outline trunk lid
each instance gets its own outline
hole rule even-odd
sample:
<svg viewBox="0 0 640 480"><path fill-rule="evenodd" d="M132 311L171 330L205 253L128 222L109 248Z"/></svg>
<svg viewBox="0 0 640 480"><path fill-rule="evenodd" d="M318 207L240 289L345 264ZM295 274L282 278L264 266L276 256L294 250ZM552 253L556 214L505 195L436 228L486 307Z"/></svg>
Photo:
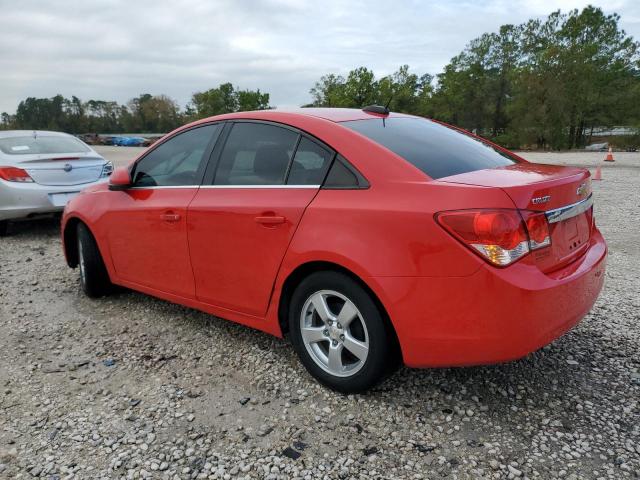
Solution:
<svg viewBox="0 0 640 480"><path fill-rule="evenodd" d="M492 169L480 170L439 179L440 182L463 184L500 188L509 196L518 209L547 213L551 242L551 246L533 251L532 256L540 269L546 272L561 268L581 256L588 247L593 223L593 210L591 206L591 185L589 172L584 169L568 167L527 163L523 163Z"/></svg>
<svg viewBox="0 0 640 480"><path fill-rule="evenodd" d="M95 182L100 179L105 160L92 152L85 154L54 154L29 156L29 158L22 158L16 164L17 167L22 168L32 177L35 182L41 185L52 186L67 186L78 185Z"/></svg>

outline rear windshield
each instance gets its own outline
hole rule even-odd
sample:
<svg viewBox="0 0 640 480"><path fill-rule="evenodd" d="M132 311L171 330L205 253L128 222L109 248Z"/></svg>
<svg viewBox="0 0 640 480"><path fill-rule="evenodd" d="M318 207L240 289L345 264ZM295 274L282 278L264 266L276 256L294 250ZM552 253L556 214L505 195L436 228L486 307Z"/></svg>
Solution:
<svg viewBox="0 0 640 480"><path fill-rule="evenodd" d="M73 137L59 136L26 136L20 137L0 138L0 149L3 153L11 155L42 154L81 153L90 151L88 147L79 140Z"/></svg>
<svg viewBox="0 0 640 480"><path fill-rule="evenodd" d="M426 119L405 117L396 118L392 117L381 119L361 120L342 122L341 124L375 141L408 161L434 179L478 170L505 166L517 163L517 159L481 141L450 128Z"/></svg>

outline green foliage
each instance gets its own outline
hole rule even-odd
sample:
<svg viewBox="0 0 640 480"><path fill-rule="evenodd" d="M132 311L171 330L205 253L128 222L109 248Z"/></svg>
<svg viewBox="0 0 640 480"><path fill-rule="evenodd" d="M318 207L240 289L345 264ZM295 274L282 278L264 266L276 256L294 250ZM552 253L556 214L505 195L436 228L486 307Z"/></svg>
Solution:
<svg viewBox="0 0 640 480"><path fill-rule="evenodd" d="M240 111L263 110L269 108L269 93L260 93L260 90L253 91L249 90L238 90L230 83L224 83L218 87L202 92L193 93L191 103L188 107L191 118L196 119L220 114Z"/></svg>
<svg viewBox="0 0 640 480"><path fill-rule="evenodd" d="M144 132L164 132L172 130L183 123L183 117L175 101L164 95L155 96L144 94L129 101L125 107L113 101L91 100L84 102L74 96L69 100L58 94L51 98L38 98L30 97L19 103L15 116L2 113L0 127L7 129L34 129L64 131L71 133L80 133L97 132L101 133Z"/></svg>
<svg viewBox="0 0 640 480"><path fill-rule="evenodd" d="M391 110L399 112L421 114L428 114L428 103L433 90L432 85L432 76L427 74L419 77L415 74L409 73L409 65L404 65L396 72L391 75L376 80L374 73L365 67L359 67L349 72L346 78L333 74L323 76L310 91L314 102L308 106L326 107L361 108L368 105L377 104L384 105L388 103Z"/></svg>
<svg viewBox="0 0 640 480"><path fill-rule="evenodd" d="M574 10L565 15L555 11L544 21L532 20L523 26L520 42L521 48L520 60L515 72L513 85L514 95L510 101L509 112L513 119L511 129L517 132L521 143L558 148L571 148L585 146L591 127L633 124L638 115L637 105L640 100L639 44L629 37L619 27L617 14L605 15L599 8L588 6L580 12Z"/></svg>
<svg viewBox="0 0 640 480"><path fill-rule="evenodd" d="M193 95L192 101L182 113L174 100L164 95L142 94L128 101L125 106L113 101L91 100L83 102L74 95L70 100L59 94L51 98L38 98L30 97L19 103L15 116L5 112L0 115L0 129L34 129L63 131L71 133L137 133L160 133L170 131L191 120L228 112L265 109L269 108L269 94L257 91L236 89L229 83L225 83L216 88Z"/></svg>
<svg viewBox="0 0 640 480"><path fill-rule="evenodd" d="M174 129L182 123L182 118L177 103L165 95L153 96L149 94L142 94L128 102L126 109L122 110L122 114L121 118L123 129L129 132L166 132Z"/></svg>
<svg viewBox="0 0 640 480"><path fill-rule="evenodd" d="M329 74L321 77L310 90L312 103L307 106L360 108L371 104L388 105L394 111L432 117L472 130L508 147L573 148L588 144L593 127L640 126L640 45L620 28L618 14L605 15L600 8L589 6L580 11L554 12L545 19L534 19L520 25L504 25L495 33L487 33L471 41L436 77L412 73L406 64L392 74L377 79L372 70L361 66L343 75ZM228 112L269 109L269 94L256 90L240 90L228 82L206 91L194 93L190 102L182 113L173 100L163 95L143 94L131 100L124 106L111 101L91 100L83 102L76 97L28 98L20 103L15 115L0 114L0 128L51 129L72 132L166 132L187 121Z"/></svg>
<svg viewBox="0 0 640 480"><path fill-rule="evenodd" d="M521 25L504 25L495 33L487 33L471 41L461 53L454 57L437 77L437 87L433 89L431 76L410 74L408 66L403 66L394 74L376 80L373 72L363 67L350 71L346 78L333 74L323 76L310 91L313 99L311 106L346 107L361 108L369 104L386 104L391 97L390 110L432 117L466 128L510 147L533 146L558 149L580 147L589 141L591 127L640 124L640 45L619 28L619 15L605 15L598 7L588 6L581 11L573 10L565 14L554 12L545 20L531 20Z"/></svg>

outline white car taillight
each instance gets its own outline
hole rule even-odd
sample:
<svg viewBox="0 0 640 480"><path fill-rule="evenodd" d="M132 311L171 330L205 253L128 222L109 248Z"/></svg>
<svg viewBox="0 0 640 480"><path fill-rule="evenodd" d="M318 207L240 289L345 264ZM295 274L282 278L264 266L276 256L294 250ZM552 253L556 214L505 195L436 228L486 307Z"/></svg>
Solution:
<svg viewBox="0 0 640 480"><path fill-rule="evenodd" d="M27 183L33 183L34 181L26 171L22 169L16 167L0 166L0 178L6 181L12 182Z"/></svg>
<svg viewBox="0 0 640 480"><path fill-rule="evenodd" d="M103 166L101 174L101 178L109 177L112 173L114 168L112 162L108 160Z"/></svg>

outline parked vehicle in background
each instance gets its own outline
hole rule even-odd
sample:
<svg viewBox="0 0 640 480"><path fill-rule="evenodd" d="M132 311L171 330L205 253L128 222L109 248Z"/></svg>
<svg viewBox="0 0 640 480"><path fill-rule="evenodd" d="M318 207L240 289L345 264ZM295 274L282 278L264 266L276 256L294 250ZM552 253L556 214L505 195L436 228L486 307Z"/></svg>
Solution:
<svg viewBox="0 0 640 480"><path fill-rule="evenodd" d="M87 133L83 134L79 134L75 136L88 145L98 145L102 144L101 137L96 133Z"/></svg>
<svg viewBox="0 0 640 480"><path fill-rule="evenodd" d="M143 146L146 140L145 138L139 137L114 136L112 144L116 146Z"/></svg>
<svg viewBox="0 0 640 480"><path fill-rule="evenodd" d="M596 143L586 146L585 149L587 151L607 151L609 144L605 142L606 143Z"/></svg>
<svg viewBox="0 0 640 480"><path fill-rule="evenodd" d="M146 144L152 144L147 139L140 137L130 137L118 135L112 135L110 136L106 136L102 138L102 142L104 145L123 146L144 146L146 142Z"/></svg>
<svg viewBox="0 0 640 480"><path fill-rule="evenodd" d="M83 188L106 181L113 169L112 164L76 137L65 133L42 131L0 131L0 235L6 234L9 221L39 216L62 211L69 200L73 198Z"/></svg>
<svg viewBox="0 0 640 480"><path fill-rule="evenodd" d="M81 285L89 297L105 295L114 283L201 310L280 336L288 332L302 363L320 382L345 393L367 390L402 363L414 368L495 363L519 358L544 346L577 324L593 305L603 285L607 246L594 221L588 170L529 163L517 155L466 132L427 119L388 112L383 106L361 110L335 109L245 112L208 118L176 130L143 153L130 167L115 170L109 185L91 187L69 203L62 221L64 251L70 267L80 266Z"/></svg>

